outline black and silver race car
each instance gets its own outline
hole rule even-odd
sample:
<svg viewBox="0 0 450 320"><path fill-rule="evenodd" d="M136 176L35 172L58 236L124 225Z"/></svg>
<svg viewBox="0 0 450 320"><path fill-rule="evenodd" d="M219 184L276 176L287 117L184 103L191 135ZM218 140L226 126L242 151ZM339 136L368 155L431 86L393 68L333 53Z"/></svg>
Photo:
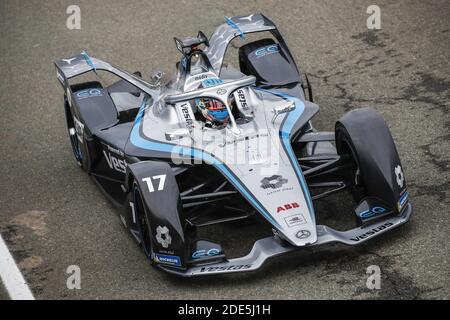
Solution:
<svg viewBox="0 0 450 320"><path fill-rule="evenodd" d="M139 72L132 74L121 70L84 52L55 62L58 79L64 89L64 107L71 144L76 161L93 179L113 204L120 208L120 219L154 265L168 272L182 276L192 276L257 270L268 258L305 247L337 242L352 245L360 244L408 221L412 212L403 171L395 145L387 125L378 113L370 107L352 110L341 117L336 123L334 132L319 132L312 126L311 119L320 109L313 101L312 90L305 74L299 71L286 44L274 23L262 14L227 18L208 39L201 31L197 36L174 41L181 54L175 77L168 79L160 72L156 72L145 82ZM267 237L256 241L251 251L244 257L228 258L221 245L198 237L198 228L240 219L257 220L271 227L272 233ZM340 231L316 223L314 202L341 191L350 192L355 200L354 213L357 223L353 229ZM228 47L237 47L239 69L223 61ZM108 86L104 77L115 79ZM239 46L228 46L234 38Z"/></svg>

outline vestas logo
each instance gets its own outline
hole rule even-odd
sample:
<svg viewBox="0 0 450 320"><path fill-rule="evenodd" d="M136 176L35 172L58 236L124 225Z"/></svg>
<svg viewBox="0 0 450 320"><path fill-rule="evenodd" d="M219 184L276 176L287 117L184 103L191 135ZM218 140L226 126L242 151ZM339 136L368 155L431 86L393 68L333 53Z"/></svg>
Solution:
<svg viewBox="0 0 450 320"><path fill-rule="evenodd" d="M362 234L352 238L349 239L356 242L357 242L368 237L370 237L376 234L377 233L382 231L394 225L392 224L394 223L388 222L385 223L375 228L373 228L366 232Z"/></svg>
<svg viewBox="0 0 450 320"><path fill-rule="evenodd" d="M126 172L126 167L127 165L125 160L119 159L114 156L110 153L103 150L103 153L108 164L110 168L119 172L124 173Z"/></svg>
<svg viewBox="0 0 450 320"><path fill-rule="evenodd" d="M249 108L244 91L245 90L240 89L236 91L237 93L238 98L238 102L239 102L242 108L242 109L246 110L250 109Z"/></svg>
<svg viewBox="0 0 450 320"><path fill-rule="evenodd" d="M217 272L226 271L241 270L250 269L252 266L252 264L244 264L242 265L232 265L220 266L206 267L202 267L200 270L200 272Z"/></svg>
<svg viewBox="0 0 450 320"><path fill-rule="evenodd" d="M190 131L193 127L194 129L194 122L191 116L191 114L189 110L190 106L188 104L184 104L181 108L181 112L186 122L186 126Z"/></svg>

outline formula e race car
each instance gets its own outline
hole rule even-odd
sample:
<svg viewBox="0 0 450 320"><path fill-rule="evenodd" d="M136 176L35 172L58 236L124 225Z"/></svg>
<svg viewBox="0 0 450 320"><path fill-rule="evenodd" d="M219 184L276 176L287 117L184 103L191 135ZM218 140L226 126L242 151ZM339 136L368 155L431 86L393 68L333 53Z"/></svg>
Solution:
<svg viewBox="0 0 450 320"><path fill-rule="evenodd" d="M120 218L152 264L168 272L182 276L192 276L257 270L270 257L307 247L336 242L351 245L360 244L408 221L412 212L403 171L393 139L385 122L375 110L370 108L355 109L342 116L336 123L334 132L318 132L310 120L320 109L313 101L312 90L306 75L299 71L283 38L274 23L262 14L227 18L208 39L201 30L197 36L174 40L181 57L176 65L177 73L172 79L157 70L146 82L139 72L127 73L84 52L55 62L57 77L64 89L64 107L70 140L76 162L90 175L113 204L120 208ZM271 233L254 243L252 250L244 257L228 257L220 243L198 237L200 228L242 219L259 222ZM338 231L328 226L316 224L315 201L342 191L347 191L349 201L355 200L354 212L348 211L354 227L346 231ZM237 48L238 68L224 61L228 47Z"/></svg>

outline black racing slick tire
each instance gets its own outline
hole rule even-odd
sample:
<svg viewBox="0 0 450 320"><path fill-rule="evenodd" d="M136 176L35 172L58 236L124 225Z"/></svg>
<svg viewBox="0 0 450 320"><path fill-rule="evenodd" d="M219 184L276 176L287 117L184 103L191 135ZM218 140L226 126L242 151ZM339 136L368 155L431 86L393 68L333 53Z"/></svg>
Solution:
<svg viewBox="0 0 450 320"><path fill-rule="evenodd" d="M336 145L337 151L340 156L350 156L352 164L351 168L347 171L346 178L346 183L350 192L357 203L358 203L366 196L367 192L366 193L365 183L362 178L361 171L361 167L358 160L357 151L353 143L352 138L346 128L342 124L338 123L335 129Z"/></svg>
<svg viewBox="0 0 450 320"><path fill-rule="evenodd" d="M133 181L132 190L132 198L134 202L134 208L136 216L136 219L140 235L142 248L147 258L151 260L152 258L153 247L152 240L153 235L152 235L150 222L149 218L148 209L142 196L142 193L138 184L136 181Z"/></svg>
<svg viewBox="0 0 450 320"><path fill-rule="evenodd" d="M337 122L335 127L336 133L336 144L338 155L350 154L355 162L354 183L350 185L359 199L361 195L358 190L363 187L363 195L373 198L396 211L401 194L407 190L404 181L400 182L396 178L396 170L402 170L399 156L392 136L386 123L380 114L373 108L364 107L352 110L343 115Z"/></svg>
<svg viewBox="0 0 450 320"><path fill-rule="evenodd" d="M70 141L73 154L76 162L83 170L87 172L89 170L90 160L87 144L84 133L82 134L77 134L76 121L80 120L76 119L70 109L69 105L66 102L65 107L65 111L68 133Z"/></svg>

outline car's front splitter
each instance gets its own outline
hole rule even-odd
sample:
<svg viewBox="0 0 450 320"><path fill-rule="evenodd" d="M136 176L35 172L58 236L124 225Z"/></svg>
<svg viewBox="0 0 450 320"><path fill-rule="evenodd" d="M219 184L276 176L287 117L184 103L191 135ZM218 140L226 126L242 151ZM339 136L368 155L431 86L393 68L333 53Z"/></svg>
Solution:
<svg viewBox="0 0 450 320"><path fill-rule="evenodd" d="M186 277L199 276L217 274L252 271L260 268L267 259L289 252L303 248L287 244L274 237L268 237L256 241L252 249L249 254L243 257L228 260L224 262L216 263L200 266L191 267L185 270L177 269L168 266L158 265L161 269L167 272ZM404 210L402 215L398 216L390 217L373 224L345 231L339 231L323 225L317 225L317 232L318 238L316 242L307 247L336 242L348 245L357 245L382 234L408 221L412 213L412 206L409 202Z"/></svg>

